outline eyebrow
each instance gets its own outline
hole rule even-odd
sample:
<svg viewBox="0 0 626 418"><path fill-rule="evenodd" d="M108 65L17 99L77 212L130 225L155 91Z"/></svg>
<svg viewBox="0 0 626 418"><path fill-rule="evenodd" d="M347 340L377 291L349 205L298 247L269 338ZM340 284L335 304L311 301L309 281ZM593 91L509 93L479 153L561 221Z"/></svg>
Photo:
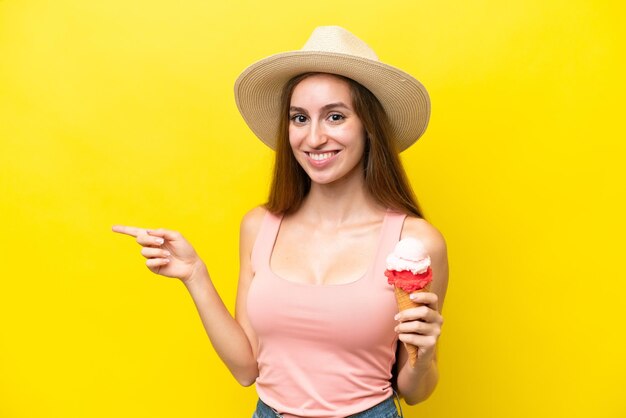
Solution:
<svg viewBox="0 0 626 418"><path fill-rule="evenodd" d="M334 102L336 103L331 103L323 106L321 109L322 111L326 111L331 109L341 107L350 110L350 109L347 105L342 102ZM303 108L294 106L290 106L289 111L294 111L306 113L306 110Z"/></svg>

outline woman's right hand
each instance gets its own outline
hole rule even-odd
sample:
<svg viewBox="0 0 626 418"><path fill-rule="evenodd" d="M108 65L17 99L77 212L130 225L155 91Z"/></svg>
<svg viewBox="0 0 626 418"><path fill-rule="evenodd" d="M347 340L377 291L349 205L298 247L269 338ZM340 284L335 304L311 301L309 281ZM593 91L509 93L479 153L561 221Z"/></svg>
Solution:
<svg viewBox="0 0 626 418"><path fill-rule="evenodd" d="M146 265L151 272L168 277L180 279L183 283L187 282L195 272L204 267L204 264L191 245L179 232L163 229L150 230L129 226L115 225L111 228L115 232L135 237L138 244L142 245L141 254L147 259Z"/></svg>

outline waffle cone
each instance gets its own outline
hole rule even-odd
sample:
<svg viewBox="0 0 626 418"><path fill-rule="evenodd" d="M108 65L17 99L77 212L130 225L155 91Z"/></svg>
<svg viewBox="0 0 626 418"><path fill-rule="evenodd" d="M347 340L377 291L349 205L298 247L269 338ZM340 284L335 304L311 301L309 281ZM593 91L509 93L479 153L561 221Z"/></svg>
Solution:
<svg viewBox="0 0 626 418"><path fill-rule="evenodd" d="M421 304L413 302L410 298L410 294L402 289L394 286L394 290L398 308L399 312L400 311L416 307L421 306ZM414 367L416 363L418 354L418 348L412 344L403 343L408 352L410 365ZM423 289L417 292L426 291L426 289Z"/></svg>

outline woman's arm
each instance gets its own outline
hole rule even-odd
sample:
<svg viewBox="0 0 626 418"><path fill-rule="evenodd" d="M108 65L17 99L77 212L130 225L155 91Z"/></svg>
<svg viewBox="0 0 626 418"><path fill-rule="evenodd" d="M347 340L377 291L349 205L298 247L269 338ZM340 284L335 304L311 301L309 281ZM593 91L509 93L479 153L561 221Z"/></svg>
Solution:
<svg viewBox="0 0 626 418"><path fill-rule="evenodd" d="M413 237L420 239L424 244L431 259L431 265L433 272L433 279L429 292L416 293L415 301L424 305L403 311L397 317L399 324L397 330L400 340L418 347L418 359L415 367L411 367L408 361L408 354L403 344L399 344L398 355L398 368L397 385L399 393L410 406L423 401L431 395L438 382L438 372L436 352L438 339L443 321L441 313L448 283L448 265L446 244L444 238L438 230L423 219L407 218L403 227L402 238Z"/></svg>
<svg viewBox="0 0 626 418"><path fill-rule="evenodd" d="M242 221L240 229L240 270L236 303L235 319L227 310L213 285L206 268L199 269L185 284L194 301L206 331L217 353L239 383L244 386L249 386L253 384L258 376L257 358L257 339L249 321L246 308L246 303L249 287L254 274L251 265L251 253L265 210L261 208L255 208L246 214Z"/></svg>
<svg viewBox="0 0 626 418"><path fill-rule="evenodd" d="M251 252L265 209L257 208L247 213L242 222L240 234L240 273L236 306L236 319L232 317L216 290L204 263L198 256L189 242L178 232L164 229L150 230L127 226L117 225L113 227L113 231L135 237L137 241L142 247L141 254L148 259L145 264L153 273L169 277L180 279L191 295L210 341L217 353L239 383L247 387L254 383L258 375L256 356L257 340L249 323L245 307L249 285L253 276L250 260Z"/></svg>
<svg viewBox="0 0 626 418"><path fill-rule="evenodd" d="M257 364L247 336L240 324L230 314L213 285L206 268L202 266L185 284L194 302L208 336L215 350L221 359L239 383L244 386L249 386L254 382L258 374Z"/></svg>

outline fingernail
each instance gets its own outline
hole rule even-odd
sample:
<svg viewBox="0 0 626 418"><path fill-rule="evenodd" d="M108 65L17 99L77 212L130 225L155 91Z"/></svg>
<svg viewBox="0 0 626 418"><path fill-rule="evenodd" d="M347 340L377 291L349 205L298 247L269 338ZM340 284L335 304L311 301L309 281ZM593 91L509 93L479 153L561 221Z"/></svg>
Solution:
<svg viewBox="0 0 626 418"><path fill-rule="evenodd" d="M169 251L165 251L165 255L168 256L172 255L171 254Z"/></svg>
<svg viewBox="0 0 626 418"><path fill-rule="evenodd" d="M399 314L397 314L394 316L394 320L398 320L399 318Z"/></svg>
<svg viewBox="0 0 626 418"><path fill-rule="evenodd" d="M161 238L157 238L155 241L159 244L163 244L164 242L165 241Z"/></svg>
<svg viewBox="0 0 626 418"><path fill-rule="evenodd" d="M413 300L417 299L418 295L419 294L410 294L410 296L409 296L411 300Z"/></svg>

